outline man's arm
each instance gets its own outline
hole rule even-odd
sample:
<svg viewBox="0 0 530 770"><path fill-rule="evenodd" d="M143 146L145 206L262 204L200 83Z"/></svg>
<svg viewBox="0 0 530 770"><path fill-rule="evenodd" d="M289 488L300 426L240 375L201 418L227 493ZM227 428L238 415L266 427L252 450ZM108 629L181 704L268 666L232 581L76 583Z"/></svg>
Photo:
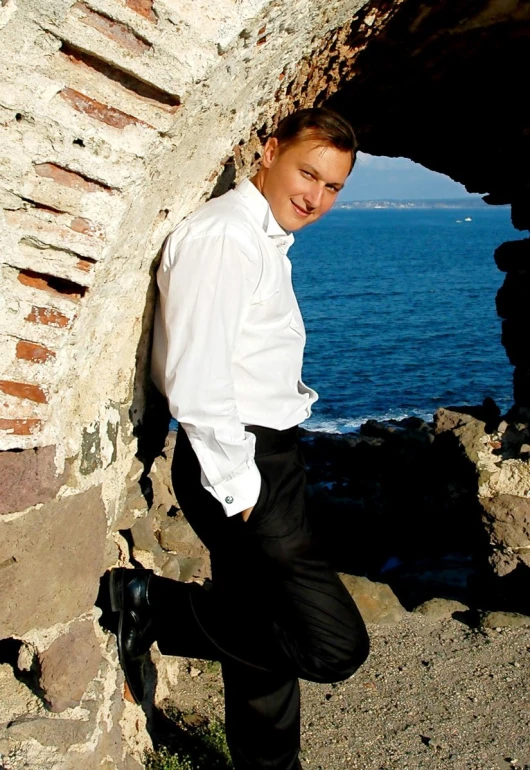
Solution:
<svg viewBox="0 0 530 770"><path fill-rule="evenodd" d="M259 255L250 253L234 236L203 236L196 238L187 237L173 242L171 235L166 243L158 278L167 345L167 356L165 370L165 387L171 413L185 429L201 466L203 485L222 505L227 515L241 514L247 519L259 495L261 479L254 461L255 436L245 432L237 410L232 371L232 361L237 338L249 308L260 270Z"/></svg>

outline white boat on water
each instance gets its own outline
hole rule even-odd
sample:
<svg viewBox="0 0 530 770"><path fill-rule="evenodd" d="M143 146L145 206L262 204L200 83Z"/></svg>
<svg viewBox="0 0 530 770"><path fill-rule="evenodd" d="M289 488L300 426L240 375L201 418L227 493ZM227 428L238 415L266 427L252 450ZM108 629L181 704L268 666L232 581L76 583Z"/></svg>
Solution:
<svg viewBox="0 0 530 770"><path fill-rule="evenodd" d="M473 221L472 220L472 217L469 216L465 218L464 221L469 222Z"/></svg>

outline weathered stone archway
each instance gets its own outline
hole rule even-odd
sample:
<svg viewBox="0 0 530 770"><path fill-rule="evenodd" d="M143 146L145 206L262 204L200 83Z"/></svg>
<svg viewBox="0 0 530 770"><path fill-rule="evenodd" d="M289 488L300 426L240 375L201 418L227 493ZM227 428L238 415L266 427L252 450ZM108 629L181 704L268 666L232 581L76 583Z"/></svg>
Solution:
<svg viewBox="0 0 530 770"><path fill-rule="evenodd" d="M456 12L442 3L296 0L183 1L177 5L169 0L2 0L0 7L3 76L0 86L2 227L0 330L0 475L3 491L0 507L0 589L5 600L0 616L0 639L18 639L21 668L33 666L41 691L30 703L37 719L30 727L2 728L2 753L13 748L40 767L83 767L83 752L72 759L64 740L59 766L42 701L61 715L87 753L87 766L108 755L117 767L138 767L133 757L139 732L118 726L124 710L119 690L110 686L117 669L113 643L99 629L93 609L101 573L119 559L129 558L117 532L129 528L147 507L137 488L136 431L142 421L152 300L152 267L164 236L224 178L246 176L258 157L259 139L292 107L328 102L351 117L364 149L375 154L405 155L491 196L493 202L512 202L515 224L528 228L529 115L515 80L527 61L530 13L525 2L468 2ZM517 402L527 405L529 371L521 300L528 296L527 241L516 247L505 247L498 260L510 271L499 308L508 307L504 338L515 364ZM472 85L454 105L463 70ZM80 675L74 652L80 649L86 662ZM40 734L42 751L26 740Z"/></svg>

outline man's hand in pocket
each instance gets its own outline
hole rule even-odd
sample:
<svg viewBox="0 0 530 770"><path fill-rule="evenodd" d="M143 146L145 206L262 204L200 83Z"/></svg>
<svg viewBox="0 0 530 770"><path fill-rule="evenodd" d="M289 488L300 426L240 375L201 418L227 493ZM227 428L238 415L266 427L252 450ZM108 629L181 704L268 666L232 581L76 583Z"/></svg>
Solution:
<svg viewBox="0 0 530 770"><path fill-rule="evenodd" d="M246 509L241 512L241 515L244 521L246 522L250 516L253 510L254 506L251 507Z"/></svg>

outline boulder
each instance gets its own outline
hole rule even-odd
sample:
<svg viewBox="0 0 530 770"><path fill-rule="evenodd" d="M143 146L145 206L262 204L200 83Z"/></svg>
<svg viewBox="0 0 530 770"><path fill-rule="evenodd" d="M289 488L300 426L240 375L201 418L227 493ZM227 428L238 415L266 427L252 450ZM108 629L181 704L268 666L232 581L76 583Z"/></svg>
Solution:
<svg viewBox="0 0 530 770"><path fill-rule="evenodd" d="M455 612L465 612L470 609L459 601L441 598L433 598L416 607L413 611L422 615L430 620L435 621L443 620L452 618Z"/></svg>
<svg viewBox="0 0 530 770"><path fill-rule="evenodd" d="M159 545L154 533L153 524L153 517L151 513L147 515L137 519L130 530L134 548L140 550L149 551L153 551L157 549Z"/></svg>
<svg viewBox="0 0 530 770"><path fill-rule="evenodd" d="M390 587L385 584L373 582L364 577L340 574L340 578L355 601L365 623L377 623L382 624L399 622L406 615L406 611L401 604Z"/></svg>
<svg viewBox="0 0 530 770"><path fill-rule="evenodd" d="M203 547L204 555L192 558L178 556L180 571L180 580L184 581L188 581L192 579L200 579L211 578L211 573L208 555L205 549Z"/></svg>
<svg viewBox="0 0 530 770"><path fill-rule="evenodd" d="M530 499L508 494L500 494L491 498L481 497L480 502L483 509L483 522L488 533L492 550L490 562L499 576L505 575L513 571L521 562L530 568Z"/></svg>
<svg viewBox="0 0 530 770"><path fill-rule="evenodd" d="M181 512L176 516L169 516L165 515L159 518L159 529L157 533L158 539L161 546L164 550L180 553L183 545L200 545L200 540L184 517Z"/></svg>
<svg viewBox="0 0 530 770"><path fill-rule="evenodd" d="M530 617L519 613L495 611L491 612L482 613L480 619L480 624L482 628L487 628L491 629L500 628L511 628L530 627Z"/></svg>
<svg viewBox="0 0 530 770"><path fill-rule="evenodd" d="M172 554L167 554L165 559L161 566L162 576L169 579L178 580L180 579L181 575L180 561L177 555L170 553Z"/></svg>
<svg viewBox="0 0 530 770"><path fill-rule="evenodd" d="M485 437L486 422L470 413L476 410L478 414L482 415L482 407L462 407L461 410L457 408L451 409L438 409L434 416L435 432L437 436L442 433L451 432L458 438L460 445L471 462L476 464L479 459L479 453L483 448L483 444L481 440Z"/></svg>

